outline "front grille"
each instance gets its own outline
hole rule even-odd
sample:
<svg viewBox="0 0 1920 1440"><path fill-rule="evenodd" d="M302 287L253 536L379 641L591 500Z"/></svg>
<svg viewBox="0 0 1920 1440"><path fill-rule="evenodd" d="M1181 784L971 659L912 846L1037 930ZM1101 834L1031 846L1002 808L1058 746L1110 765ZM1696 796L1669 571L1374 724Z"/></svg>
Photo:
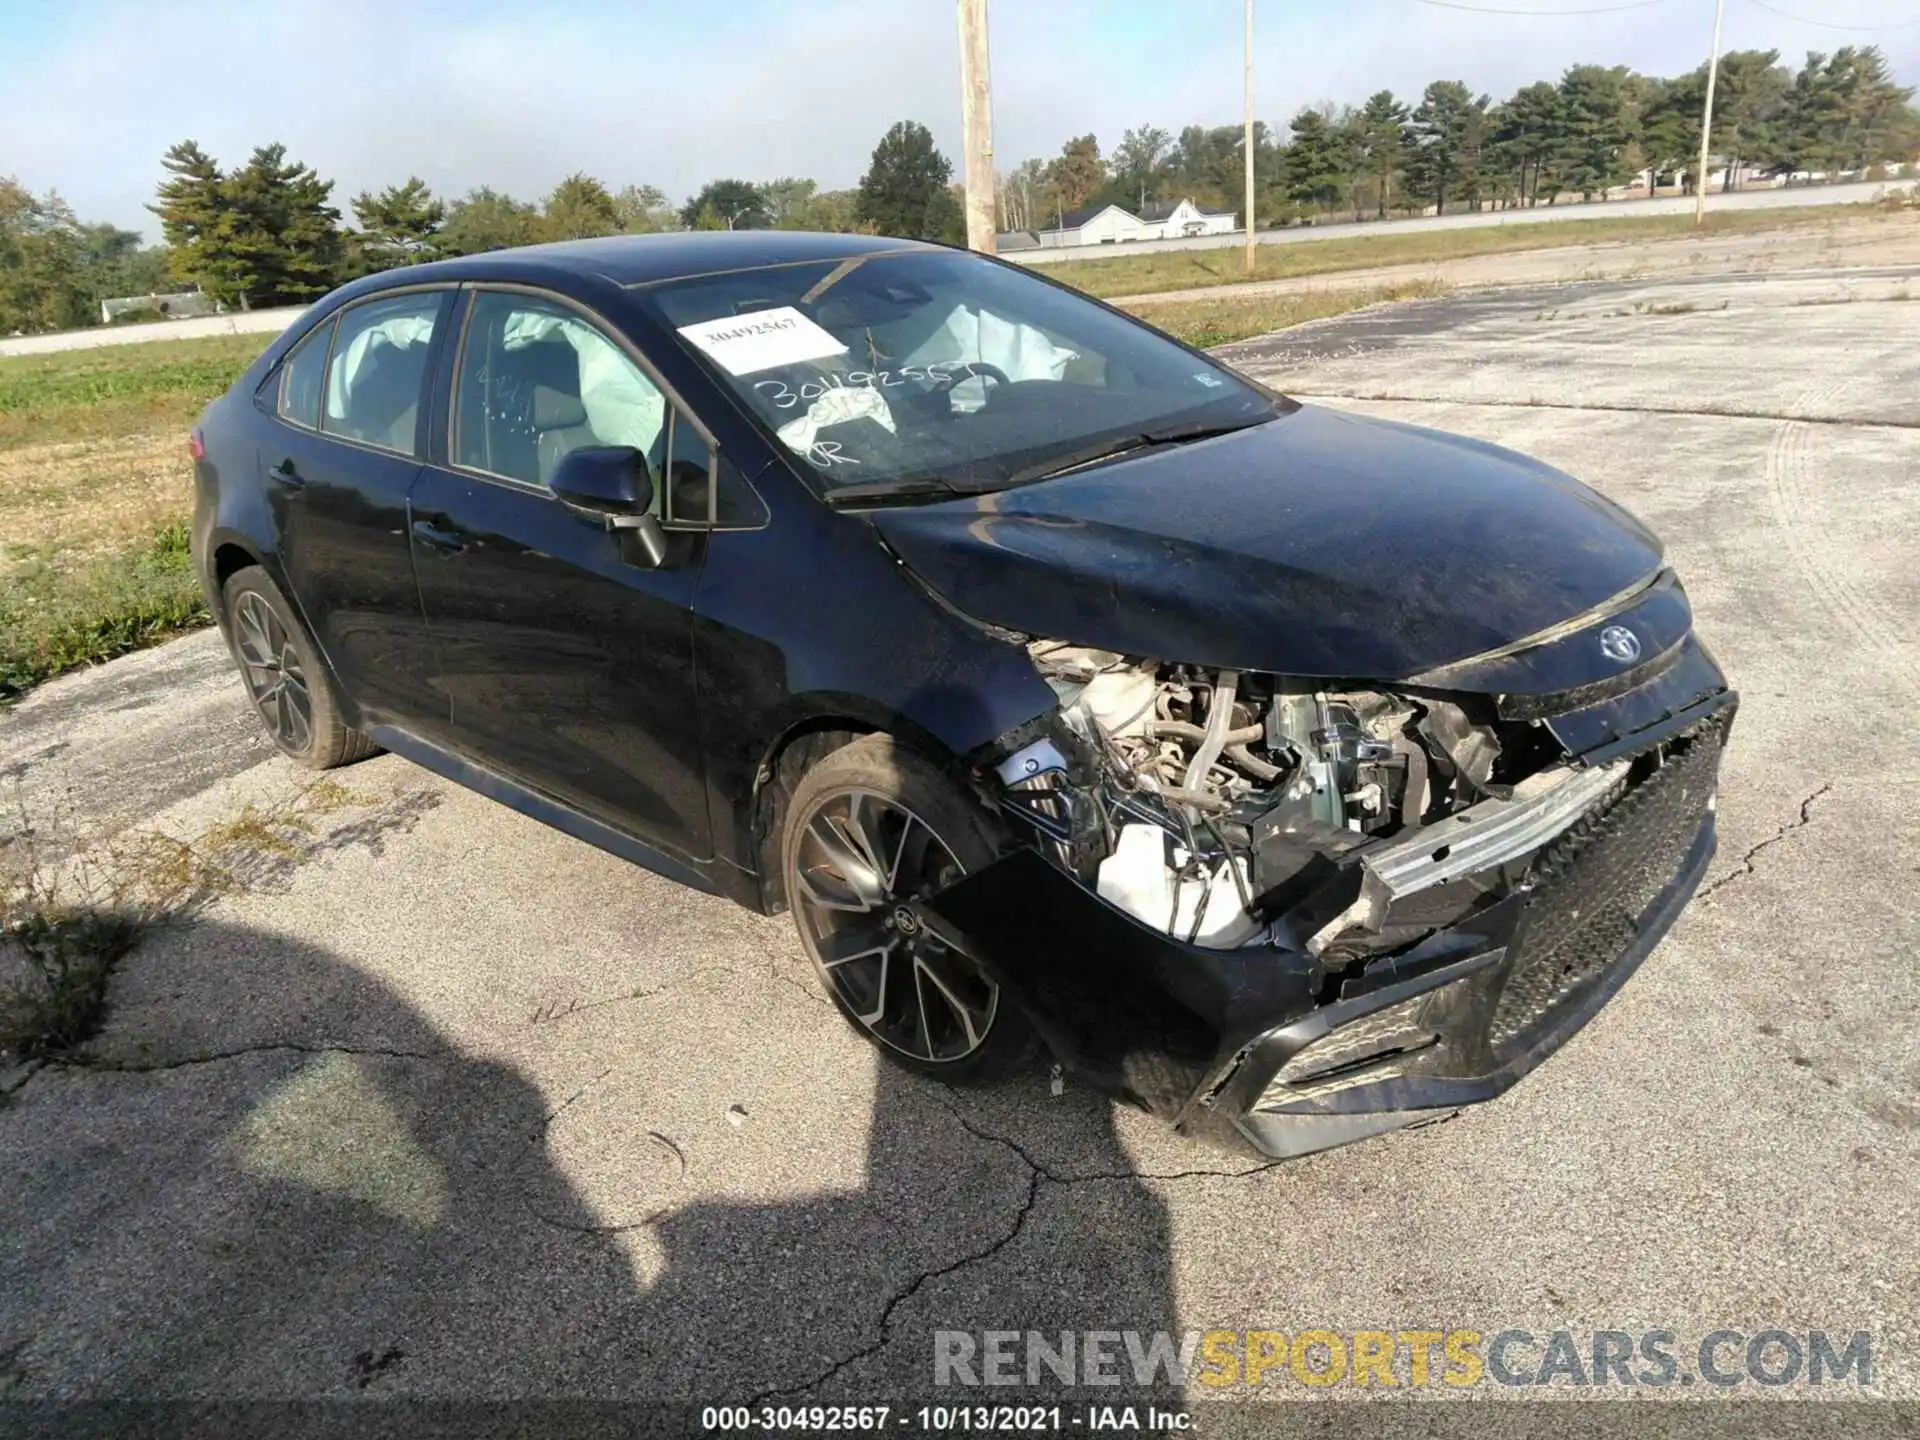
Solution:
<svg viewBox="0 0 1920 1440"><path fill-rule="evenodd" d="M1671 742L1664 763L1609 804L1597 805L1543 851L1529 873L1533 894L1519 920L1509 947L1510 969L1495 1009L1488 1040L1496 1054L1505 1059L1540 1022L1602 975L1634 941L1645 913L1680 870L1714 793L1724 730L1718 718Z"/></svg>

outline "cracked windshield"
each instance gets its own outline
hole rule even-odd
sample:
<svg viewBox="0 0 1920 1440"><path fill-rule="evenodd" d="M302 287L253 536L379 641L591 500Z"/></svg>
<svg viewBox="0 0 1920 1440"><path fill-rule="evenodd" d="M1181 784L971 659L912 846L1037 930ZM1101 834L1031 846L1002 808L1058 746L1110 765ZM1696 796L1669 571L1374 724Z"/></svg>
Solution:
<svg viewBox="0 0 1920 1440"><path fill-rule="evenodd" d="M1269 420L1286 405L1205 359L1062 289L1008 268L956 254L918 252L741 271L663 285L651 297L665 319L809 469L830 498L876 493L933 495L998 488L1151 445L1197 439Z"/></svg>

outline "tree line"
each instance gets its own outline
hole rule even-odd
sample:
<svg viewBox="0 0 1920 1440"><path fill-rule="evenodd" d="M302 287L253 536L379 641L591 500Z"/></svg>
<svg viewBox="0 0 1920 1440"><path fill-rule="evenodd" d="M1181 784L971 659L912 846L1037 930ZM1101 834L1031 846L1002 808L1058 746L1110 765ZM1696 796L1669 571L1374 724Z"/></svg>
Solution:
<svg viewBox="0 0 1920 1440"><path fill-rule="evenodd" d="M38 196L0 176L0 334L98 324L100 299L190 286L233 308L305 302L356 276L393 266L546 241L679 229L776 228L875 233L962 242L964 209L951 164L923 125L904 119L884 133L857 188L823 191L812 179L714 179L676 207L659 187L634 182L615 189L585 173L570 174L537 202L483 186L444 200L418 178L352 196L346 224L332 184L270 143L228 168L190 139L168 149L154 203L164 243L143 247L137 232L81 221L55 193ZM1540 204L1604 194L1644 172L1685 190L1694 186L1706 69L1658 79L1621 67L1579 65L1497 103L1457 80L1434 81L1413 101L1380 90L1361 105L1302 108L1282 133L1255 124L1255 223L1266 226L1309 219ZM1722 57L1715 97L1712 147L1735 175L1869 174L1920 155L1920 116L1876 47L1810 53L1797 72L1779 63L1778 51L1733 51ZM1190 198L1208 209L1242 209L1243 128L1188 126L1177 135L1151 125L1129 129L1108 155L1093 133L1070 138L1055 157L1028 159L998 179L997 209L1002 230L1039 230L1088 205Z"/></svg>
<svg viewBox="0 0 1920 1440"><path fill-rule="evenodd" d="M1284 139L1261 121L1255 124L1255 222L1266 227L1329 214L1347 216L1551 204L1562 197L1593 198L1651 171L1655 184L1694 188L1707 77L1705 66L1666 80L1639 74L1626 67L1572 66L1556 81L1536 81L1500 103L1456 80L1435 81L1414 101L1380 90L1358 107L1326 104L1304 108L1289 121ZM1798 72L1780 64L1778 51L1732 51L1721 57L1710 136L1714 153L1735 175L1865 174L1920 157L1920 114L1912 107L1913 89L1896 85L1883 54L1875 47L1845 47L1830 54L1811 52ZM1005 229L1049 229L1074 210L1113 202L1134 209L1158 199L1191 198L1207 209L1242 209L1245 134L1241 126L1187 127L1177 137L1157 126L1128 129L1117 146L1104 157L1094 134L1070 138L1056 157L1028 159L1002 178L1000 204Z"/></svg>

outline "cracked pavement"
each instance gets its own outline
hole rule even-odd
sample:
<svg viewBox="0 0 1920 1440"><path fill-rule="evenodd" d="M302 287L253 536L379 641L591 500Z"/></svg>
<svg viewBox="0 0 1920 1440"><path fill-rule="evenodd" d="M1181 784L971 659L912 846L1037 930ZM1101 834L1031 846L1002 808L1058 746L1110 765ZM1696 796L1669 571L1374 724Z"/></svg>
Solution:
<svg viewBox="0 0 1920 1440"><path fill-rule="evenodd" d="M1851 276L1626 282L1474 295L1350 317L1231 348L1236 363L1296 394L1509 443L1577 473L1651 522L1687 581L1701 630L1744 696L1720 796L1721 850L1702 895L1620 996L1562 1052L1503 1099L1441 1124L1283 1166L1198 1147L1069 1083L1055 1096L1043 1068L1003 1088L951 1092L878 1063L815 986L788 925L685 891L386 756L337 774L353 795L297 862L144 942L117 976L108 1027L80 1058L8 1080L0 1187L0 1397L564 1397L882 1401L927 1393L936 1329L1473 1328L1871 1329L1877 1392L1914 1399L1920 982L1915 970L1920 778L1910 719L1920 680L1920 307L1895 300L1920 274L1886 269ZM218 640L206 634L49 686L0 719L0 766L32 801L94 833L154 825L181 834L302 782L255 743ZM1425 1425L1415 1411L1373 1412L1384 1434ZM1693 1406L1691 1428L1710 1434L1719 1410Z"/></svg>

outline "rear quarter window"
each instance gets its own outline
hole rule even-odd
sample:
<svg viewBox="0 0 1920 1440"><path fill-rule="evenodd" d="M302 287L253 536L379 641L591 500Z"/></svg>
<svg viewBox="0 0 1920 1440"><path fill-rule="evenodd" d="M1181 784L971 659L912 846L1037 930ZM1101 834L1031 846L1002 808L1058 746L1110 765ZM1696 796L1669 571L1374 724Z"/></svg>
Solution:
<svg viewBox="0 0 1920 1440"><path fill-rule="evenodd" d="M335 321L329 320L300 342L282 364L275 409L281 418L295 424L314 429L319 429L326 363Z"/></svg>

